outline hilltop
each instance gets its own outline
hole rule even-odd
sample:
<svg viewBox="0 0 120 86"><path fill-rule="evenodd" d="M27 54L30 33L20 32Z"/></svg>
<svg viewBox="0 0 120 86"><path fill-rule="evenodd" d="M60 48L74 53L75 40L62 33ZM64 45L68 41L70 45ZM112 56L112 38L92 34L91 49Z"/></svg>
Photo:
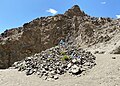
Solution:
<svg viewBox="0 0 120 86"><path fill-rule="evenodd" d="M116 19L99 17L92 17L86 14L85 13L85 12L80 9L78 5L76 5L71 8L67 10L64 14L58 14L54 16L42 17L35 19L32 21L28 23L26 23L21 27L15 28L8 30L1 34L0 39L0 68L7 68L11 66L14 62L24 59L24 58L35 54L36 53L40 53L40 52L55 46L58 45L60 40L63 40L70 45L74 45L85 49L93 52L104 53L120 53L119 50L119 42L120 36L119 38L120 30L120 19Z"/></svg>

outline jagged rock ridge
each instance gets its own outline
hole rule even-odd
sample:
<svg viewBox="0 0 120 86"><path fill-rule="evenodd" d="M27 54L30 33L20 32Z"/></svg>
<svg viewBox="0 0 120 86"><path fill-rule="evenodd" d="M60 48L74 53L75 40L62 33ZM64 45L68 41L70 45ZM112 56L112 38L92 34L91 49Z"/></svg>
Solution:
<svg viewBox="0 0 120 86"><path fill-rule="evenodd" d="M76 46L86 47L94 45L99 43L106 42L107 42L116 34L115 31L119 33L120 28L119 30L120 25L118 24L120 20L116 20L109 18L105 18L99 17L101 18L91 17L89 16L82 11L80 10L79 6L76 5L74 6L63 14L60 14L53 16L44 17L38 18L28 23L26 23L21 27L5 31L5 32L1 34L0 39L0 68L6 68L10 66L16 61L20 60L28 56L30 56L36 53L38 53L42 51L57 45L61 39L65 40L69 44L78 45ZM108 34L111 33L110 35Z"/></svg>

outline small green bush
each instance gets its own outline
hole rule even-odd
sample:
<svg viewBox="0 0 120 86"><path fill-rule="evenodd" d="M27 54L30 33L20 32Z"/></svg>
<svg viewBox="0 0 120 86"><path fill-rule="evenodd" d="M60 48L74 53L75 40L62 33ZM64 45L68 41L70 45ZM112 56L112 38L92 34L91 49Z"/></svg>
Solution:
<svg viewBox="0 0 120 86"><path fill-rule="evenodd" d="M61 51L60 53L61 55L65 55L66 54L65 51Z"/></svg>
<svg viewBox="0 0 120 86"><path fill-rule="evenodd" d="M63 61L67 61L71 58L67 55L64 55L61 59Z"/></svg>

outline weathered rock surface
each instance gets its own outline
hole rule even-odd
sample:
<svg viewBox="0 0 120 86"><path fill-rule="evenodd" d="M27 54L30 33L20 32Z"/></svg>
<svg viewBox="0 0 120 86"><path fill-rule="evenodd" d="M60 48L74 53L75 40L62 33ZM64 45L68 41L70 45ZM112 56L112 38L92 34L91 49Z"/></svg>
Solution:
<svg viewBox="0 0 120 86"><path fill-rule="evenodd" d="M91 68L96 65L95 60L95 56L93 55L89 52L84 51L83 49L78 47L69 45L65 45L64 47L59 45L60 46L53 47L44 51L43 51L40 53L34 55L30 57L28 57L21 61L15 62L13 65L13 67L18 69L20 71L25 71L26 75L36 74L40 77L41 77L46 80L54 80L58 79L60 75L67 73L69 73L75 75L81 74L82 72L87 70Z"/></svg>
<svg viewBox="0 0 120 86"><path fill-rule="evenodd" d="M38 18L28 23L26 23L22 26L24 27L15 28L10 30L6 30L5 32L1 34L0 39L0 68L7 68L11 66L15 61L18 61L23 59L28 56L34 55L35 53L39 53L44 50L48 49L57 45L61 39L65 40L67 43L81 47L88 47L94 46L98 48L102 42L104 44L108 43L112 43L111 42L117 34L120 33L120 19L103 18L101 17L99 18L95 17L91 17L87 15L82 11L80 10L79 6L76 5L74 6L63 14L60 14L53 16L44 17ZM109 49L105 49L112 51L113 48L106 47ZM114 40L115 42L114 44L118 42L119 41ZM117 49L116 47L114 51ZM100 48L103 49L103 48L104 47ZM109 45L104 45L107 46Z"/></svg>
<svg viewBox="0 0 120 86"><path fill-rule="evenodd" d="M61 39L65 39L65 37L67 37L67 40L69 40L69 37L66 36L68 36L72 36L70 35L73 34L73 31L77 31L73 27L74 19L72 17L70 18L66 15L55 15L57 16L44 17L38 18L30 22L23 25L24 26L16 29L7 30L3 33L1 34L0 45L0 68L6 68L10 66L14 63L13 62L20 60L26 57L26 56L30 56L36 53L42 52L41 51L49 48L54 46L58 44ZM71 12L67 13L70 14Z"/></svg>

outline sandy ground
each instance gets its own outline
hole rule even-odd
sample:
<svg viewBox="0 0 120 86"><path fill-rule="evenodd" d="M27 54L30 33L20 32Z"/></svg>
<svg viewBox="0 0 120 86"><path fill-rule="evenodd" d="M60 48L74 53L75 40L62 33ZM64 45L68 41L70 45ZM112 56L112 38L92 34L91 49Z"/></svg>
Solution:
<svg viewBox="0 0 120 86"><path fill-rule="evenodd" d="M24 72L18 72L17 70L13 69L0 70L0 86L120 86L120 55L115 55L106 54L102 55L96 55L97 59L96 60L97 65L84 75L83 75L80 77L73 77L69 75L65 75L60 77L60 79L55 81L47 81L43 80L35 75L27 76L26 76ZM116 57L116 59L112 59L112 57Z"/></svg>

